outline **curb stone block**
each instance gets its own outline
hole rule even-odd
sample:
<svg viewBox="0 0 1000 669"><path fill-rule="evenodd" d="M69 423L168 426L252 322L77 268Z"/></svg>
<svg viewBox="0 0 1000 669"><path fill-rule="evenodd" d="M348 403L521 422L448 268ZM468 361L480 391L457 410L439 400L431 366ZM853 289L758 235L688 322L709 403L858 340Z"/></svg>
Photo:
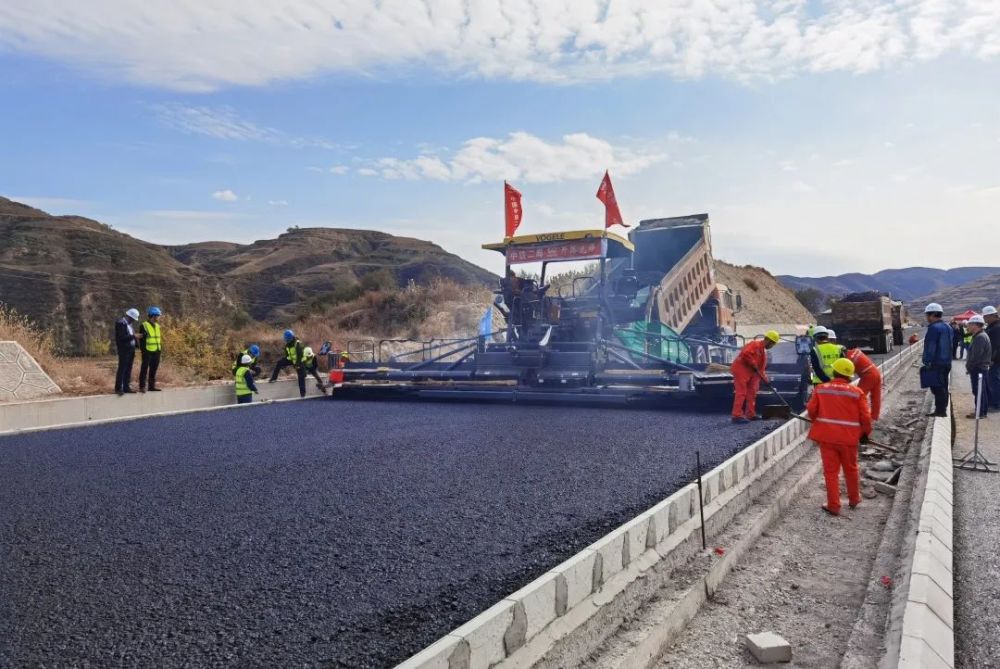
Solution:
<svg viewBox="0 0 1000 669"><path fill-rule="evenodd" d="M593 549L587 548L564 562L555 568L552 573L563 576L566 584L565 610L570 610L593 592L593 578L595 565L598 555Z"/></svg>
<svg viewBox="0 0 1000 669"><path fill-rule="evenodd" d="M449 659L461 641L460 637L446 636L395 667L395 669L451 669Z"/></svg>
<svg viewBox="0 0 1000 669"><path fill-rule="evenodd" d="M530 640L556 618L557 575L549 572L511 595L507 599L522 604L526 620L525 640Z"/></svg>
<svg viewBox="0 0 1000 669"><path fill-rule="evenodd" d="M514 602L503 600L452 632L449 636L467 642L469 650L469 658L468 669L486 669L506 658L505 637L514 619ZM465 667L452 666L451 669L465 669Z"/></svg>
<svg viewBox="0 0 1000 669"><path fill-rule="evenodd" d="M619 529L603 537L588 547L599 555L601 559L601 573L600 584L619 572L624 568L623 557L623 548L627 539L627 530Z"/></svg>

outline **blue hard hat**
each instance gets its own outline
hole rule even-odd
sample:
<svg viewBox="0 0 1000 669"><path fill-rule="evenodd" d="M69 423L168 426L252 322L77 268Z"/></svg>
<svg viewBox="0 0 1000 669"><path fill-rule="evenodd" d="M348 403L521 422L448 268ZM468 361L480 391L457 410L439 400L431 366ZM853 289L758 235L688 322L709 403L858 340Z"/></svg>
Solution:
<svg viewBox="0 0 1000 669"><path fill-rule="evenodd" d="M283 336L286 342L290 342L291 341L295 338L295 333L291 330L289 329L284 331Z"/></svg>
<svg viewBox="0 0 1000 669"><path fill-rule="evenodd" d="M251 344L248 349L249 353L254 357L258 357L260 353L260 347L256 344Z"/></svg>
<svg viewBox="0 0 1000 669"><path fill-rule="evenodd" d="M148 308L147 313L148 316L160 316L161 312L160 308L156 306L152 306Z"/></svg>

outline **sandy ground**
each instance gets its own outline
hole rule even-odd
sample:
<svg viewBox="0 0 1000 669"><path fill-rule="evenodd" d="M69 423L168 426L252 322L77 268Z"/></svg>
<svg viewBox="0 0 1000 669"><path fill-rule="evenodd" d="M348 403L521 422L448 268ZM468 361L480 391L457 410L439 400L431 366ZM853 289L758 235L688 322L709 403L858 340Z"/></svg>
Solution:
<svg viewBox="0 0 1000 669"><path fill-rule="evenodd" d="M997 643L1000 636L1000 568L1000 474L965 471L956 468L954 482L955 503L954 512L955 547L954 556L956 636L956 667L963 669L978 669L1000 667L1000 648ZM952 378L953 404L957 430L954 451L955 457L962 457L973 448L975 421L964 418L972 411L972 398L967 377L956 368ZM980 421L980 452L993 463L1000 463L1000 412L995 411L987 419Z"/></svg>
<svg viewBox="0 0 1000 669"><path fill-rule="evenodd" d="M871 581L884 575L873 569L893 499L882 495L867 496L857 510L849 510L845 501L843 516L831 519L819 510L826 498L822 476L817 476L800 495L797 504L763 535L748 558L732 572L714 599L710 600L660 662L659 668L685 668L758 666L743 644L745 634L772 630L792 643L794 667L832 667L840 665ZM908 375L885 405L881 427L876 427L875 438L898 446L906 443L905 438L889 436L884 426L906 424L922 413L923 394L912 375ZM853 652L876 657L881 654L881 630L870 630L863 648L852 647ZM882 588L886 592L866 599L876 599L888 611L890 588ZM922 421L916 425L911 448L918 449L923 429ZM815 452L809 458L819 458Z"/></svg>

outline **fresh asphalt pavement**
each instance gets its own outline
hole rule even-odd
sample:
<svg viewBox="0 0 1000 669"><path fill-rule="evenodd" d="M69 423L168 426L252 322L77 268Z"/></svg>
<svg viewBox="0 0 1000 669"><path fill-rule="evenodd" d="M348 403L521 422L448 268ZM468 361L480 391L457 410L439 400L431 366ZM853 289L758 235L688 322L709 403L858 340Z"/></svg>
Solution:
<svg viewBox="0 0 1000 669"><path fill-rule="evenodd" d="M732 426L725 415L563 407L310 400L2 437L0 441L0 556L0 666L283 666L384 667L404 659L664 497L691 478L696 448L709 468L776 426L772 423Z"/></svg>

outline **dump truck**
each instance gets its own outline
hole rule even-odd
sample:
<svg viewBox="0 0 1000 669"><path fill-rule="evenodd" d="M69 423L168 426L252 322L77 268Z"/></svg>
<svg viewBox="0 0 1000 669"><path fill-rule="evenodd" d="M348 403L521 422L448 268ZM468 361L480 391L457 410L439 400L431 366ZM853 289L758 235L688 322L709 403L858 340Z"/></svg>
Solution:
<svg viewBox="0 0 1000 669"><path fill-rule="evenodd" d="M867 349L880 354L889 352L894 348L893 325L893 310L891 298L885 294L875 292L850 293L832 305L831 327L837 334L839 343L846 346Z"/></svg>

